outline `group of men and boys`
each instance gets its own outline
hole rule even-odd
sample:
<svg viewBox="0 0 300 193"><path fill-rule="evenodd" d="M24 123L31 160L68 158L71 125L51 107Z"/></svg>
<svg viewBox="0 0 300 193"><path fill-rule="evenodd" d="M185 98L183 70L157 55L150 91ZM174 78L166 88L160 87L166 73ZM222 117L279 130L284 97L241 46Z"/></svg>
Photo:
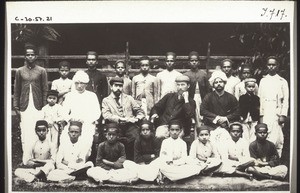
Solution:
<svg viewBox="0 0 300 193"><path fill-rule="evenodd" d="M233 61L226 59L221 62L221 70L215 70L209 77L205 71L199 69L200 61L199 54L194 51L189 54L189 64L191 69L183 74L174 69L176 55L172 51L166 54L165 69L158 73L156 77L150 74L150 59L146 55L140 58L140 73L131 79L126 74L125 61L119 60L115 63L116 76L109 78L97 70L98 54L92 50L87 53L86 62L88 69L84 71L80 70L75 73L71 81L68 77L71 66L68 61L60 61L59 66L60 78L53 81L49 91L46 69L36 65L37 55L36 48L30 45L25 48L25 65L17 69L15 76L13 107L20 119L21 137L23 153L23 167L15 169L15 175L29 182L36 181L70 181L87 177L99 183L110 181L116 183L133 182L139 179L146 181L155 181L160 184L167 180L175 181L196 175L218 175L241 176L251 179L274 179L283 180L287 174L287 166L279 164L283 146L282 128L288 113L289 91L287 81L277 74L278 62L277 57L268 57L267 62L268 74L258 82L251 76L251 66L246 64L241 67L241 79L231 73ZM195 140L188 145L184 139L195 133Z"/></svg>

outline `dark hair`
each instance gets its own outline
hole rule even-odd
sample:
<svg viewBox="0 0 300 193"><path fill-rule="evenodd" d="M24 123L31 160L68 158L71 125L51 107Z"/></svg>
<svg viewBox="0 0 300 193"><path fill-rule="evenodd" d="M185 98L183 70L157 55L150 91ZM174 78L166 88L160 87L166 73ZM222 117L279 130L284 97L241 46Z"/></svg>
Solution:
<svg viewBox="0 0 300 193"><path fill-rule="evenodd" d="M229 131L230 132L231 131L233 126L239 126L241 132L243 133L243 128L242 124L238 122L233 122L235 123L231 123L229 126L228 132Z"/></svg>
<svg viewBox="0 0 300 193"><path fill-rule="evenodd" d="M197 135L199 135L200 131L205 130L207 130L210 134L210 132L212 128L206 125L200 125L202 126L198 126L196 127Z"/></svg>
<svg viewBox="0 0 300 193"><path fill-rule="evenodd" d="M34 51L35 55L37 55L37 51L38 51L36 46L30 43L25 43L24 47L24 51L25 55L28 49L32 49Z"/></svg>
<svg viewBox="0 0 300 193"><path fill-rule="evenodd" d="M116 130L118 134L120 129L117 123L109 123L105 125L104 128L105 132L108 132L109 129L116 129Z"/></svg>
<svg viewBox="0 0 300 193"><path fill-rule="evenodd" d="M93 51L88 51L86 54L86 58L88 55L92 55L96 56L97 59L98 57L98 56L97 52Z"/></svg>
<svg viewBox="0 0 300 193"><path fill-rule="evenodd" d="M188 59L190 60L192 56L197 56L198 61L200 58L199 53L195 51L191 51L189 54Z"/></svg>
<svg viewBox="0 0 300 193"><path fill-rule="evenodd" d="M70 62L64 60L64 61L59 62L58 67L60 69L63 67L67 67L70 71Z"/></svg>
<svg viewBox="0 0 300 193"><path fill-rule="evenodd" d="M271 59L274 59L275 60L277 65L279 65L280 64L278 58L279 57L273 56L269 56L268 58L267 56L266 63L267 64L269 63L267 62Z"/></svg>
<svg viewBox="0 0 300 193"><path fill-rule="evenodd" d="M182 123L178 120L171 120L168 125L170 129L171 125L178 125L181 129L182 127Z"/></svg>
<svg viewBox="0 0 300 193"><path fill-rule="evenodd" d="M176 60L176 54L173 52L167 52L165 56L167 57L167 56L171 55L175 58L173 59Z"/></svg>
<svg viewBox="0 0 300 193"><path fill-rule="evenodd" d="M140 124L140 128L142 128L142 125L146 124L149 125L149 128L152 132L153 130L153 123L148 120L145 119L141 121Z"/></svg>
<svg viewBox="0 0 300 193"><path fill-rule="evenodd" d="M222 60L221 63L221 68L224 64L224 62L228 62L226 61L230 62L231 66L232 66L234 62L230 59L227 58L227 59Z"/></svg>
<svg viewBox="0 0 300 193"><path fill-rule="evenodd" d="M35 130L40 126L45 126L48 130L48 122L45 120L38 120L37 122L36 120L35 129Z"/></svg>
<svg viewBox="0 0 300 193"><path fill-rule="evenodd" d="M124 60L117 60L115 63L114 67L116 70L117 64L122 63L124 64L124 68L126 69L126 65Z"/></svg>
<svg viewBox="0 0 300 193"><path fill-rule="evenodd" d="M142 56L141 58L140 56L139 62L141 62L143 60L149 60L150 62L150 58L147 56Z"/></svg>

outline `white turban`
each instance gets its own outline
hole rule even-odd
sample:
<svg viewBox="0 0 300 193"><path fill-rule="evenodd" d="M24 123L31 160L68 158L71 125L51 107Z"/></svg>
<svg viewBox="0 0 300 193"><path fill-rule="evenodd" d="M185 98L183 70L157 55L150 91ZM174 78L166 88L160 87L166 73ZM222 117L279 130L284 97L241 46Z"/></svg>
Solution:
<svg viewBox="0 0 300 193"><path fill-rule="evenodd" d="M72 79L74 83L77 82L87 83L89 82L89 78L88 74L81 70L77 71L73 77L73 79Z"/></svg>
<svg viewBox="0 0 300 193"><path fill-rule="evenodd" d="M227 77L225 73L219 70L217 70L213 72L209 80L210 85L213 86L213 84L216 78L219 78L226 82L227 82Z"/></svg>

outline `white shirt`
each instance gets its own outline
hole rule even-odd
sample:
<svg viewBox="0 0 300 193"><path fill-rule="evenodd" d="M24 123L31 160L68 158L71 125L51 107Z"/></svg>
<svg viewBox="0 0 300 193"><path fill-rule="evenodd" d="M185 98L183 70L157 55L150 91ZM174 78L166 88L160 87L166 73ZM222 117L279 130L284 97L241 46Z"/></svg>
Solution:
<svg viewBox="0 0 300 193"><path fill-rule="evenodd" d="M65 141L63 145L60 145L59 149L57 153L56 162L58 168L60 168L60 166L59 166L63 160L68 162L68 165L71 165L76 163L76 160L81 159L85 162L86 162L86 155L85 150L84 152L82 146L80 143L80 136L77 142L73 144L70 140Z"/></svg>
<svg viewBox="0 0 300 193"><path fill-rule="evenodd" d="M60 93L68 91L71 89L73 82L73 81L67 78L65 79L60 78L55 80L52 83L51 90L56 90Z"/></svg>
<svg viewBox="0 0 300 193"><path fill-rule="evenodd" d="M244 138L240 138L237 142L234 142L231 138L227 140L226 141L222 147L220 152L222 160L227 159L228 159L229 156L237 158L239 161L243 160L246 158L250 158L249 145L249 144Z"/></svg>
<svg viewBox="0 0 300 193"><path fill-rule="evenodd" d="M62 106L60 104L56 104L52 106L51 107L48 103L47 105L43 107L41 111L42 115L42 118L48 122L48 123L53 124L55 122L57 122L63 120L63 113Z"/></svg>
<svg viewBox="0 0 300 193"><path fill-rule="evenodd" d="M187 156L187 146L185 142L180 138L174 139L171 137L168 138L163 140L161 147L160 154L160 158L164 161L176 161L181 162L184 164L186 160Z"/></svg>
<svg viewBox="0 0 300 193"><path fill-rule="evenodd" d="M85 123L90 124L98 120L101 114L100 106L96 94L90 91L85 90L82 94L76 91L68 93L63 104L63 109L65 116L65 120L70 120L71 118L76 119L82 120Z"/></svg>
<svg viewBox="0 0 300 193"><path fill-rule="evenodd" d="M242 95L246 94L247 92L245 88L245 84L244 80L242 81L235 86L235 90L234 93L235 91L235 96L237 99L238 100L240 99L238 98ZM258 86L255 82L255 87L254 94L257 95L258 91Z"/></svg>
<svg viewBox="0 0 300 193"><path fill-rule="evenodd" d="M283 78L276 74L276 75L272 76L268 75L261 79L258 92L258 96L260 97L260 114L265 116L266 115L270 113L275 113L278 115L283 115L287 116L288 109L289 105L288 103L289 99L289 90L287 81ZM273 107L269 106L271 105L275 107Z"/></svg>
<svg viewBox="0 0 300 193"><path fill-rule="evenodd" d="M175 92L177 92L177 88L175 80L178 76L182 75L183 74L175 70L169 71L165 69L166 70L160 71L162 72L157 73L158 85L158 100L168 93Z"/></svg>
<svg viewBox="0 0 300 193"><path fill-rule="evenodd" d="M233 95L235 94L235 87L240 81L240 79L231 75L227 80L227 82L226 82L224 90L229 93Z"/></svg>

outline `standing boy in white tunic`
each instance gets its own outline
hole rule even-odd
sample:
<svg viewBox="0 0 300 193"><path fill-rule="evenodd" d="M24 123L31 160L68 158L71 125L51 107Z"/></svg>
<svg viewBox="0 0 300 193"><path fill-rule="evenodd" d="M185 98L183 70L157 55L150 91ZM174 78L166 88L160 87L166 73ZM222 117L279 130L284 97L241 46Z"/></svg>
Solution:
<svg viewBox="0 0 300 193"><path fill-rule="evenodd" d="M284 140L282 129L284 123L288 113L289 101L289 90L287 81L283 78L278 75L277 71L279 63L276 57L271 56L267 60L268 75L261 79L258 92L258 96L260 97L260 114L261 118L260 122L268 124L268 140L274 143L277 149L279 156L281 157Z"/></svg>

